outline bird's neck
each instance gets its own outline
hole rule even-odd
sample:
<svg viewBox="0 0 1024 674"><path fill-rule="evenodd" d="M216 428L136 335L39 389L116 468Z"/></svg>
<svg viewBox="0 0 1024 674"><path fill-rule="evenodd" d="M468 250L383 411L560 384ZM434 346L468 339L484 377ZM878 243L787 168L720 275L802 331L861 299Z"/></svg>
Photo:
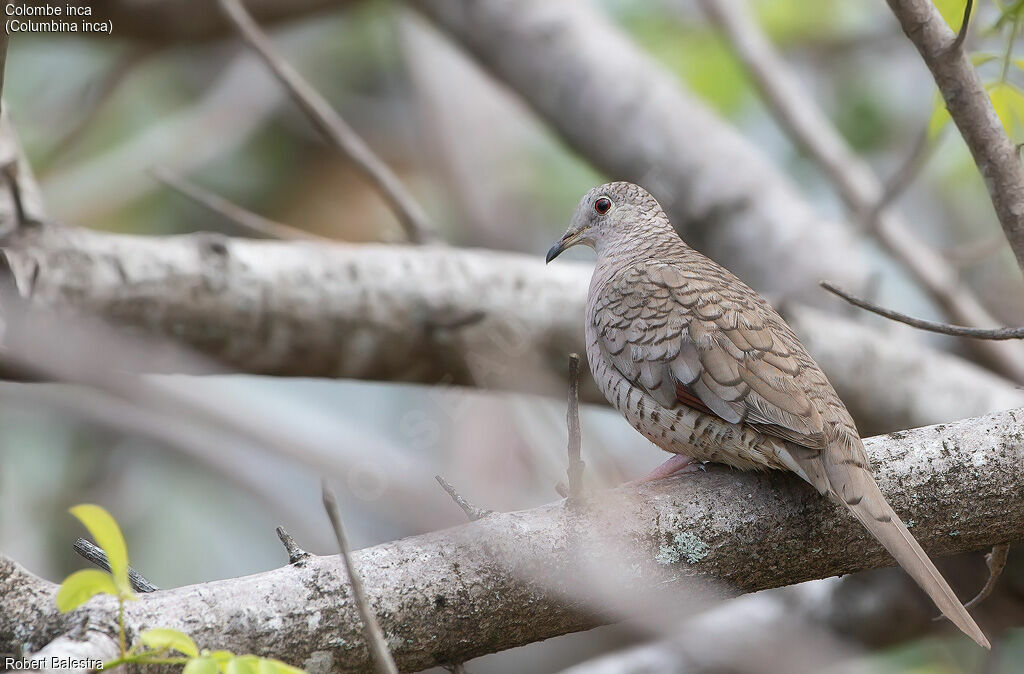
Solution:
<svg viewBox="0 0 1024 674"><path fill-rule="evenodd" d="M599 242L595 247L599 264L605 261L620 265L631 261L654 257L663 257L677 252L686 246L672 227L667 223L662 226L652 227L646 230L639 236L632 234L628 236L618 237Z"/></svg>

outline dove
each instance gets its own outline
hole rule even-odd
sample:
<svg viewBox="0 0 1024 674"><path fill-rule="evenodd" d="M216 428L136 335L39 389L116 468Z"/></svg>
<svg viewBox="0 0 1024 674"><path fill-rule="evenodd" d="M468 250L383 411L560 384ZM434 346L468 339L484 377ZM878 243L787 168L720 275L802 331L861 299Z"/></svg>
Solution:
<svg viewBox="0 0 1024 674"><path fill-rule="evenodd" d="M572 246L585 244L596 251L597 261L590 285L585 318L586 352L594 380L610 403L645 437L674 456L644 479L659 479L712 461L743 470L775 469L792 472L847 509L886 549L955 625L981 646L990 648L989 641L879 490L858 431L842 400L786 322L760 295L727 270L682 242L660 205L645 189L628 182L613 182L592 189L580 200L567 232L547 253L547 263Z"/></svg>

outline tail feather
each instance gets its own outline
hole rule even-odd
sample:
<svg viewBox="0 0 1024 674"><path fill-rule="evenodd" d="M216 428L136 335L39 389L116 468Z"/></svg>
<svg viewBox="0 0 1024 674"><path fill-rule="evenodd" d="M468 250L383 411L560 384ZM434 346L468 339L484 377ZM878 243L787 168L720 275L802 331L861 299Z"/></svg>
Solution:
<svg viewBox="0 0 1024 674"><path fill-rule="evenodd" d="M823 455L788 443L785 448L780 447L778 453L779 459L823 494L828 494L844 505L885 548L928 595L945 616L967 635L984 648L991 649L989 641L916 540L882 495L870 472L867 457L859 440L854 437L854 442L838 451L827 452Z"/></svg>
<svg viewBox="0 0 1024 674"><path fill-rule="evenodd" d="M875 537L929 596L945 616L967 635L984 648L991 649L989 641L916 540L888 503L867 471L847 466L848 472L860 475L852 479L859 484L849 485L854 488L841 490L847 495L857 494L840 499L869 532ZM833 471L829 470L831 479Z"/></svg>

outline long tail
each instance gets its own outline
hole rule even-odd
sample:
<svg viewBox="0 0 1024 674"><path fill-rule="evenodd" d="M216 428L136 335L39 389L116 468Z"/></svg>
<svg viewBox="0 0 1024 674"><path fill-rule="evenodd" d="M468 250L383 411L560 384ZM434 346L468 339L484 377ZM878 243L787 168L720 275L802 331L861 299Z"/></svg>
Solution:
<svg viewBox="0 0 1024 674"><path fill-rule="evenodd" d="M833 493L886 549L929 596L945 616L967 635L984 648L991 649L989 641L924 551L885 499L868 471L853 465L831 465L826 461L825 468Z"/></svg>

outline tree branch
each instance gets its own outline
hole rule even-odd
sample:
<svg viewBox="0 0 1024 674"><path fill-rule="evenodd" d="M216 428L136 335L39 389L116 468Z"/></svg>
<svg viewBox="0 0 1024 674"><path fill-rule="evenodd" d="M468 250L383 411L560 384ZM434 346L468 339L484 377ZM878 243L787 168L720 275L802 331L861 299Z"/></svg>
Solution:
<svg viewBox="0 0 1024 674"><path fill-rule="evenodd" d="M416 243L424 243L436 239L436 235L420 205L386 164L376 156L370 148L331 106L321 94L281 57L272 43L249 14L240 0L217 0L222 12L233 23L243 40L256 52L312 123L358 171L386 201L404 229L409 240Z"/></svg>
<svg viewBox="0 0 1024 674"><path fill-rule="evenodd" d="M979 77L962 45L962 40L952 32L931 0L887 0L888 5L934 77L951 117L964 139L984 180L1000 223L1020 266L1024 269L1024 171L1015 146L1006 135Z"/></svg>
<svg viewBox="0 0 1024 674"><path fill-rule="evenodd" d="M603 493L584 509L565 509L559 503L514 513L501 513L455 528L380 545L354 553L372 605L376 607L399 668L414 671L540 640L664 605L688 606L694 598L730 594L719 582L745 592L893 564L887 553L849 516L791 475L741 473L716 467L704 474ZM916 522L912 531L929 553L940 556L1024 538L1024 502L1015 497L1024 479L1024 414L1012 411L947 425L914 430L866 440L881 486L898 513ZM241 641L247 650L301 664L324 663L334 671L362 671L371 665L356 608L337 557L313 557L302 564L255 575L146 594L129 605L126 618L130 632L158 625L187 631L204 648L225 647ZM91 629L101 629L115 619L114 602L99 598L67 616L58 614L52 600L56 587L31 575L0 557L0 586L6 609L0 616L0 651L22 652L27 643L46 643L88 615ZM610 601L610 596L634 598L633 609ZM610 583L617 592L600 594Z"/></svg>
<svg viewBox="0 0 1024 674"><path fill-rule="evenodd" d="M850 228L815 214L791 181L769 162L762 152L714 114L678 80L588 2L536 0L512 2L479 2L475 0L411 0L410 5L420 10L473 55L495 76L511 87L580 154L606 175L639 183L657 197L690 244L723 263L755 288L812 302L821 301L808 291L822 278L835 278L850 287L861 287L869 270Z"/></svg>
<svg viewBox="0 0 1024 674"><path fill-rule="evenodd" d="M915 318L893 310L885 308L862 298L858 297L827 281L821 281L821 287L845 300L851 304L889 319L923 330L952 336L988 340L1007 340L1024 338L1024 328L1016 327L1007 327L991 329L982 329L955 325Z"/></svg>
<svg viewBox="0 0 1024 674"><path fill-rule="evenodd" d="M449 384L564 396L564 379L551 374L565 371L565 353L583 353L583 317L591 266L572 262L545 269L541 258L491 251L339 243L254 241L207 234L164 237L114 235L52 224L21 228L2 242L21 288L33 287L31 305L64 313L94 313L112 324L150 335L175 339L238 372ZM974 414L1024 405L1024 395L1002 380L962 360L836 317L785 305L786 315L866 429L888 430L957 419ZM178 360L147 358L140 366L149 371L183 371ZM580 396L584 402L606 402L589 376L582 378Z"/></svg>
<svg viewBox="0 0 1024 674"><path fill-rule="evenodd" d="M702 7L729 40L777 121L799 146L818 162L850 210L856 214L871 214L876 225L871 231L882 244L909 272L954 321L969 325L992 326L998 323L982 304L959 279L958 273L938 252L914 234L905 221L892 211L879 207L887 197L886 189L867 164L855 154L776 51L751 15L735 0L701 0ZM1024 345L980 342L971 346L1000 372L1018 381L1024 381Z"/></svg>
<svg viewBox="0 0 1024 674"><path fill-rule="evenodd" d="M381 674L399 674L396 665L390 653L377 619L370 605L360 576L353 561L350 547L345 533L336 497L324 481L322 485L322 500L333 528L354 600L356 604L374 667Z"/></svg>
<svg viewBox="0 0 1024 674"><path fill-rule="evenodd" d="M183 177L165 169L156 168L151 172L157 179L175 192L217 214L247 231L255 232L263 237L285 240L317 240L324 241L329 239L292 226L274 221L247 210L232 202L191 182Z"/></svg>

